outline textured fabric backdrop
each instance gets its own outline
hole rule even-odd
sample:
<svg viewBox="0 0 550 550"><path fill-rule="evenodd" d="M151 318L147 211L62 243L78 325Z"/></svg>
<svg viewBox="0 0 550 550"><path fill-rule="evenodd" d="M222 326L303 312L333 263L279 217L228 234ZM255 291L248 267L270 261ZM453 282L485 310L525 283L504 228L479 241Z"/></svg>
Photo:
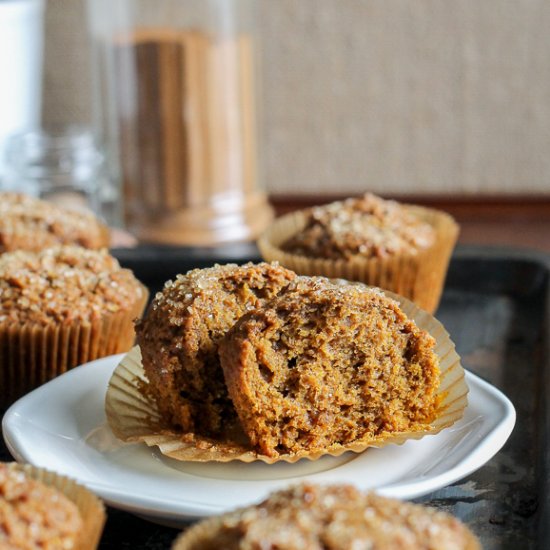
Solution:
<svg viewBox="0 0 550 550"><path fill-rule="evenodd" d="M550 194L550 2L543 0L259 0L262 6L263 58L263 161L266 185L271 193L352 193L368 190L389 194ZM47 123L88 122L90 107L89 55L83 0L48 0L46 23L46 58L44 92L44 117Z"/></svg>

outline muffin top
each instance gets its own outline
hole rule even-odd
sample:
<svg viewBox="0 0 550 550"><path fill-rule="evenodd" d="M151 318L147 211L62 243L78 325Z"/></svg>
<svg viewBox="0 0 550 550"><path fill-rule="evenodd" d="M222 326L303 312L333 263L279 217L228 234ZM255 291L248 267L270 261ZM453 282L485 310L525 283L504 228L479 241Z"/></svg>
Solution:
<svg viewBox="0 0 550 550"><path fill-rule="evenodd" d="M384 200L372 194L365 194L364 196L331 203L327 205L315 207L307 211L305 228L284 242L281 248L287 252L309 257L330 259L379 258L400 254L414 254L432 245L435 239L435 232L431 225L423 221L406 206L394 201Z"/></svg>
<svg viewBox="0 0 550 550"><path fill-rule="evenodd" d="M310 484L304 484L274 493L261 503L204 522L191 529L179 539L173 550L204 550L212 548L223 548L230 550L241 548L277 548L283 550L296 550L306 548L313 550L344 550L356 548L391 548L397 550L479 550L480 546L471 532L458 520L448 514L419 505L359 492L353 486L337 485L324 487Z"/></svg>
<svg viewBox="0 0 550 550"><path fill-rule="evenodd" d="M29 477L19 470L12 467L8 464L0 463L0 548L17 548L22 550L40 548L56 548L69 550L76 547L77 537L82 525L82 520L76 505L59 491Z"/></svg>
<svg viewBox="0 0 550 550"><path fill-rule="evenodd" d="M19 251L0 254L0 322L24 324L28 323L44 325L51 323L69 323L75 321L89 321L100 318L106 314L129 310L137 301L142 299L145 289L129 270L121 268L117 260L105 251L88 250L77 246L60 246L39 252Z"/></svg>
<svg viewBox="0 0 550 550"><path fill-rule="evenodd" d="M22 194L6 192L0 194L0 253L22 249L38 251L44 248L62 244L77 244L86 248L97 249L109 246L109 236L108 229L91 213L61 208L52 203Z"/></svg>
<svg viewBox="0 0 550 550"><path fill-rule="evenodd" d="M200 312L211 316L225 314L224 307L234 306L235 301L244 304L243 310L251 310L258 306L264 301L274 296L295 277L294 273L275 263L262 262L258 264L248 263L241 266L234 264L216 265L210 268L194 269L184 275L179 274L174 281L170 280L165 283L164 289L156 294L151 306L152 312L162 310L171 325L176 326L181 326L188 315L195 313L188 308L192 305L196 308L201 300L215 311Z"/></svg>

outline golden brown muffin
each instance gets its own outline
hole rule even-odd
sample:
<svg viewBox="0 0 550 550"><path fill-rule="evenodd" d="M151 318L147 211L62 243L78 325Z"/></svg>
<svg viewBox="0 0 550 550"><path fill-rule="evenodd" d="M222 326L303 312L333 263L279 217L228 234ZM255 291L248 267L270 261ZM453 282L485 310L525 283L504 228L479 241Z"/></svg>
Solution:
<svg viewBox="0 0 550 550"><path fill-rule="evenodd" d="M388 298L378 289L369 289L361 285L334 284L323 278L300 277L261 309L250 312L239 320L220 345L220 357L228 390L244 430L257 450L269 456L326 450L356 442L370 442L394 433L427 430L437 414L439 377L438 359L434 352L435 340L404 315L396 301Z"/></svg>
<svg viewBox="0 0 550 550"><path fill-rule="evenodd" d="M78 534L82 526L82 521L76 505L58 491L28 477L23 472L9 468L7 464L0 464L0 547L4 548L33 549L68 549L75 548Z"/></svg>
<svg viewBox="0 0 550 550"><path fill-rule="evenodd" d="M0 403L4 405L31 389L77 365L97 358L128 350L134 341L133 320L141 314L147 298L147 291L129 270L122 269L116 260L105 251L90 250L75 246L64 246L37 252L19 251L0 254L0 385L3 389Z"/></svg>
<svg viewBox="0 0 550 550"><path fill-rule="evenodd" d="M258 265L250 264L239 266L232 264L205 269L195 269L168 282L162 292L157 294L146 315L136 326L137 340L141 350L144 370L150 382L149 389L155 397L160 411L168 420L187 432L216 436L232 428L236 418L233 406L228 396L218 358L218 344L225 334L244 313L262 305L274 296L294 278L294 273L275 264L262 263Z"/></svg>
<svg viewBox="0 0 550 550"><path fill-rule="evenodd" d="M378 496L373 493L361 493L351 486L318 486L310 484L304 484L274 493L258 505L246 507L224 515L202 521L183 533L174 544L173 550L241 550L264 549L293 550L343 550L358 549L381 550L480 550L481 546L475 536L459 520L448 514L423 506Z"/></svg>
<svg viewBox="0 0 550 550"><path fill-rule="evenodd" d="M317 275L358 281L392 291L409 299L428 312L433 312L438 305L451 253L458 235L458 226L448 214L436 210L384 200L371 194L362 197L349 199L291 213L277 219L258 240L258 246L265 260L276 261L301 275Z"/></svg>
<svg viewBox="0 0 550 550"><path fill-rule="evenodd" d="M99 249L109 246L109 230L93 214L89 213L62 208L52 203L22 194L5 192L0 194L0 253L9 251L20 250L40 251L45 248L65 244L74 244L93 249Z"/></svg>
<svg viewBox="0 0 550 550"><path fill-rule="evenodd" d="M0 463L0 548L8 550L12 549L29 550L96 550L105 522L105 509L101 501L85 488L68 478L40 468L12 463Z"/></svg>

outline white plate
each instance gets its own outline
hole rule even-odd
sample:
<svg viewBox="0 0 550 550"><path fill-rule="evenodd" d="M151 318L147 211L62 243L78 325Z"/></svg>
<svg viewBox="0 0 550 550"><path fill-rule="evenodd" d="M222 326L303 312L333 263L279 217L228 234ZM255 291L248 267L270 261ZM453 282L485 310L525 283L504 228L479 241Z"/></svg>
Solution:
<svg viewBox="0 0 550 550"><path fill-rule="evenodd" d="M471 373L465 373L469 389L469 404L461 421L437 435L395 446L368 450L361 454L346 453L339 457L324 457L314 462L303 460L295 464L231 463L183 463L168 459L142 444L120 444L105 423L104 398L109 378L122 355L101 359L74 369L23 397L7 411L2 423L5 442L16 460L47 468L72 477L84 484L111 505L160 522L176 523L221 512L260 500L270 491L305 480L322 483L350 482L361 489L375 489L381 494L394 497L411 498L423 495L465 477L488 461L505 443L515 424L515 411L512 404L501 392Z"/></svg>

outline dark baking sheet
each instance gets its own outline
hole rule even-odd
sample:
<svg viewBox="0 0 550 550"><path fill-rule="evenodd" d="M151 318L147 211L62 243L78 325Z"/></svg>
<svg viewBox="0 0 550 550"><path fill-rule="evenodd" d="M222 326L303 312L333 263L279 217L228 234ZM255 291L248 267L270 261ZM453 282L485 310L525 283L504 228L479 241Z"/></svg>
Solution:
<svg viewBox="0 0 550 550"><path fill-rule="evenodd" d="M545 255L533 252L471 247L458 249L453 257L442 301L437 316L449 330L466 367L502 390L513 402L517 411L517 424L507 444L491 461L467 478L418 500L450 512L464 520L480 538L485 549L550 548L550 408L546 399L550 391L550 327L550 259ZM228 249L185 249L141 247L137 249L114 251L121 262L135 271L138 277L156 292L165 280L191 268L233 261L238 263L260 259L254 246L242 245ZM100 549L169 549L177 531L150 523L124 512L110 509ZM2 442L0 446L0 458L8 461L9 455Z"/></svg>

